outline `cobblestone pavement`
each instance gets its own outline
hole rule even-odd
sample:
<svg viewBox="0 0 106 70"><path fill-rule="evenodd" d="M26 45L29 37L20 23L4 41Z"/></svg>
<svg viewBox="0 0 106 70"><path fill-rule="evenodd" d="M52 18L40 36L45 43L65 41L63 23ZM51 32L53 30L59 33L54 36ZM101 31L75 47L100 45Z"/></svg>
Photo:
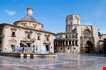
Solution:
<svg viewBox="0 0 106 70"><path fill-rule="evenodd" d="M106 57L95 56L81 55L64 54L63 54L62 53L58 54L56 55L58 56L53 57L36 57L33 59L28 59L30 58L25 59L21 58L16 58L8 57L0 56L0 70L102 70L102 67L105 66L106 66Z"/></svg>

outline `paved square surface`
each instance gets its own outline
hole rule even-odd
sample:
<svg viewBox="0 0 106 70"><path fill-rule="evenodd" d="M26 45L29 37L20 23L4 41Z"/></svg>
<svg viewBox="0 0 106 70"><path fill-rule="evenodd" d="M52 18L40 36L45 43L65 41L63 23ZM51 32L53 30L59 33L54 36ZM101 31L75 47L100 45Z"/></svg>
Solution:
<svg viewBox="0 0 106 70"><path fill-rule="evenodd" d="M102 70L102 67L105 66L106 66L106 57L97 56L93 56L89 55L90 56L86 55L77 55L67 54L63 54L59 53L61 54L57 54L57 56L53 57L36 57L33 59L28 59L30 58L25 59L21 58L16 58L8 57L0 56L0 70Z"/></svg>

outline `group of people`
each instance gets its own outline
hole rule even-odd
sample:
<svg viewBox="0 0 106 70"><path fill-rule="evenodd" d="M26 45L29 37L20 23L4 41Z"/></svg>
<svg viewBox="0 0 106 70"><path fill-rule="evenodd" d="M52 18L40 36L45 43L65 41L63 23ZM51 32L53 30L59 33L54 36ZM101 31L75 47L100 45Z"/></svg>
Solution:
<svg viewBox="0 0 106 70"><path fill-rule="evenodd" d="M33 45L28 46L27 44L20 43L20 45L14 46L12 48L12 52L19 53L32 53L45 54L46 53L47 55L48 52L45 46L42 46L36 47Z"/></svg>
<svg viewBox="0 0 106 70"><path fill-rule="evenodd" d="M14 48L11 49L15 51L12 52L17 52L26 53L30 53L34 52L34 47L28 46L21 43L19 44L21 45L19 45Z"/></svg>

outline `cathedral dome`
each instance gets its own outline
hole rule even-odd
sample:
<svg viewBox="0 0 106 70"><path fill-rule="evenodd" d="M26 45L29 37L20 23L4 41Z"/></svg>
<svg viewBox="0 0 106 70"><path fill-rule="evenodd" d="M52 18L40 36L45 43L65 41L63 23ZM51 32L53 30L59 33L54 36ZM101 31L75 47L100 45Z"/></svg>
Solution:
<svg viewBox="0 0 106 70"><path fill-rule="evenodd" d="M43 25L44 24L42 24L35 19L34 17L30 16L26 16L21 19L14 22L14 24L17 24L17 22L31 22Z"/></svg>
<svg viewBox="0 0 106 70"><path fill-rule="evenodd" d="M14 22L15 25L27 28L30 28L38 30L43 30L43 24L42 24L35 19L32 15L32 8L27 8L27 16L26 16L21 19Z"/></svg>
<svg viewBox="0 0 106 70"><path fill-rule="evenodd" d="M25 16L25 17L19 20L20 21L29 21L38 22L35 20L36 19L31 16Z"/></svg>

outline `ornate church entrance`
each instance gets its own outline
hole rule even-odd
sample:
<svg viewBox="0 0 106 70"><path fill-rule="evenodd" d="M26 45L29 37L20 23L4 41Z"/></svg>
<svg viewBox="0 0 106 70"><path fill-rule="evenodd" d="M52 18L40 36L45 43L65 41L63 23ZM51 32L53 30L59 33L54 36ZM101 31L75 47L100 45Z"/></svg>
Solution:
<svg viewBox="0 0 106 70"><path fill-rule="evenodd" d="M92 53L94 50L93 43L91 41L87 41L85 47L85 53Z"/></svg>

